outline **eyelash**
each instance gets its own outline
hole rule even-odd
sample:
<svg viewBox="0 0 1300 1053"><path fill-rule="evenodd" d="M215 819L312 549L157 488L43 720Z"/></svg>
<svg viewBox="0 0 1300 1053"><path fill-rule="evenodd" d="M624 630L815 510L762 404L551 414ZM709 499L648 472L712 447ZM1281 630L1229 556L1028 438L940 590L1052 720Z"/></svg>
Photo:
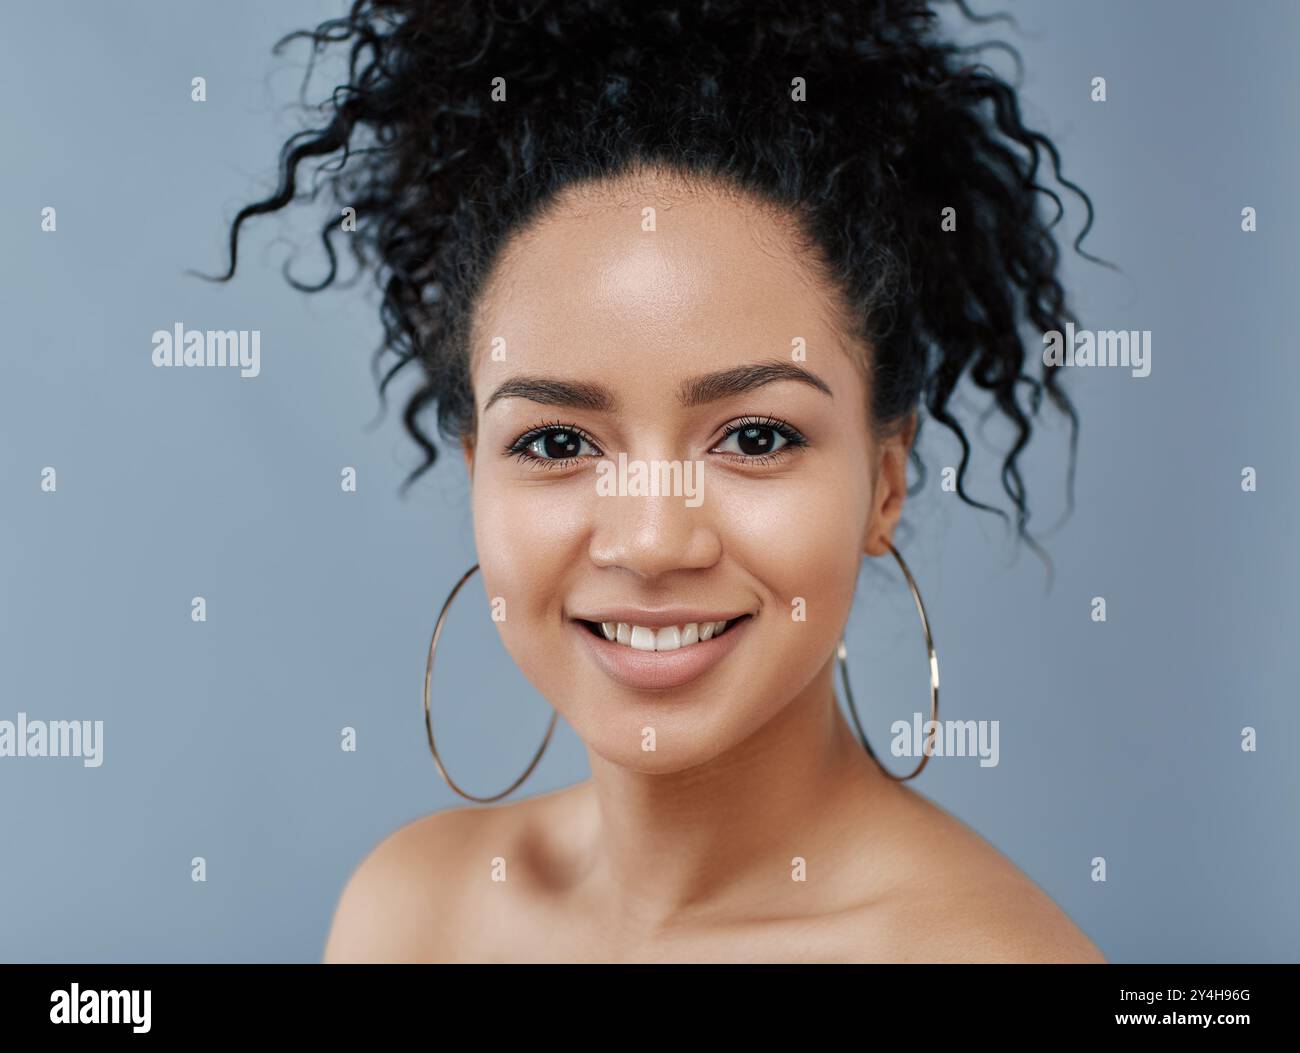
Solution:
<svg viewBox="0 0 1300 1053"><path fill-rule="evenodd" d="M558 459L538 457L528 452L528 448L538 440L556 432L567 432L590 444L597 452L601 452L599 446L593 438L582 429L574 425L558 421L543 424L529 430L508 445L505 450L506 455L515 457L529 467L544 470L551 470L570 466L577 461L583 459L579 457Z"/></svg>
<svg viewBox="0 0 1300 1053"><path fill-rule="evenodd" d="M710 452L715 452L717 447L733 435L748 428L759 427L773 430L785 440L785 445L773 453L759 456L749 456L727 452L722 454L735 463L762 466L782 460L790 452L808 445L807 439L789 423L776 418L762 416L758 417L744 417L730 423ZM522 434L505 448L505 454L516 458L531 468L550 470L567 467L585 458L575 457L558 459L537 457L529 452L529 447L552 432L564 432L576 435L603 456L596 441L580 427L560 420L542 424Z"/></svg>
<svg viewBox="0 0 1300 1053"><path fill-rule="evenodd" d="M808 446L808 441L800 432L787 422L773 417L762 416L741 418L727 425L726 430L715 446L720 445L733 435L748 428L757 427L767 428L775 432L785 440L785 445L773 453L756 456L739 455L728 452L724 454L735 463L760 466L778 462L797 449Z"/></svg>

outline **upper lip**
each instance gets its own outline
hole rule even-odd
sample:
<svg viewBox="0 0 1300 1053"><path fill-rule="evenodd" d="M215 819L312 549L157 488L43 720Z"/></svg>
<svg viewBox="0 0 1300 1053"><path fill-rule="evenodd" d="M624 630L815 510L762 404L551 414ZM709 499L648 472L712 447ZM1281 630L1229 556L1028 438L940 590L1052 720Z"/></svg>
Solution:
<svg viewBox="0 0 1300 1053"><path fill-rule="evenodd" d="M649 609L620 606L598 608L571 616L576 620L611 623L622 623L649 628L661 628L707 622L730 621L752 613L744 610L728 612L724 610L682 607Z"/></svg>

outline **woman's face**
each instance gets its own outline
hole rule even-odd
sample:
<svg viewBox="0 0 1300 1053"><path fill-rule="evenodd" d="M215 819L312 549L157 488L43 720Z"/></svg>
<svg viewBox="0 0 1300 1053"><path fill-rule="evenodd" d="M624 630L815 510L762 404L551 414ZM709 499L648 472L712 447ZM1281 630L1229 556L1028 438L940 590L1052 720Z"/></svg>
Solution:
<svg viewBox="0 0 1300 1053"><path fill-rule="evenodd" d="M467 449L480 571L489 597L504 599L503 642L524 673L593 751L610 761L645 773L674 771L704 763L755 732L802 692L829 686L834 650L847 620L862 553L880 554L902 507L907 439L873 442L867 421L868 391L824 285L814 278L783 219L736 196L656 179L571 190L554 210L506 248L478 305L472 341L477 430Z"/></svg>

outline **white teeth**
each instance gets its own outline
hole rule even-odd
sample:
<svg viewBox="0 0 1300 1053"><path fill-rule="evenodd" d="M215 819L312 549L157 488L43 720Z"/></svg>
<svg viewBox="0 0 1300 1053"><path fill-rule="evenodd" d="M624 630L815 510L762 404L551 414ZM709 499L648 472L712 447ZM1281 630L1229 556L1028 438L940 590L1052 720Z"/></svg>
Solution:
<svg viewBox="0 0 1300 1053"><path fill-rule="evenodd" d="M727 622L723 621L696 623L689 623L683 626L669 626L658 629L621 623L600 622L601 632L607 640L643 651L669 651L706 641L719 634L725 629Z"/></svg>

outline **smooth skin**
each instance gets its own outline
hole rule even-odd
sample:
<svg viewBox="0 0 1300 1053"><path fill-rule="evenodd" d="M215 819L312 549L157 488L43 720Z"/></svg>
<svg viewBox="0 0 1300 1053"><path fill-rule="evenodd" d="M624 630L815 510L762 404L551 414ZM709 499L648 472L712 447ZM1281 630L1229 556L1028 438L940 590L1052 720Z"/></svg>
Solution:
<svg viewBox="0 0 1300 1053"><path fill-rule="evenodd" d="M450 809L410 822L385 838L353 873L338 903L324 961L478 962L1103 962L1102 954L1038 886L976 833L911 787L887 778L867 756L834 700L834 653L848 617L861 558L885 555L902 511L915 416L887 435L871 428L864 350L851 341L839 302L789 217L738 193L658 169L570 190L505 248L479 301L471 343L477 423L465 446L483 587L508 603L501 638L520 668L589 749L590 780L517 802ZM668 690L631 689L613 680L592 659L574 618L603 604L647 608L686 605L754 615L736 648L696 680ZM704 460L703 502L692 508L680 497L613 497L597 493L597 462L624 451L630 460ZM824 384L781 378L703 401L682 398L694 378L740 367L795 362ZM532 429L555 424L582 431L579 456L542 462L506 451ZM757 458L740 450L727 425L752 418L785 422L805 440ZM585 385L582 405L551 404L555 393L493 397L503 385L538 379ZM505 860L507 880L493 880L494 860ZM795 597L804 599L806 620L792 618ZM490 354L495 337L505 338L505 356Z"/></svg>

